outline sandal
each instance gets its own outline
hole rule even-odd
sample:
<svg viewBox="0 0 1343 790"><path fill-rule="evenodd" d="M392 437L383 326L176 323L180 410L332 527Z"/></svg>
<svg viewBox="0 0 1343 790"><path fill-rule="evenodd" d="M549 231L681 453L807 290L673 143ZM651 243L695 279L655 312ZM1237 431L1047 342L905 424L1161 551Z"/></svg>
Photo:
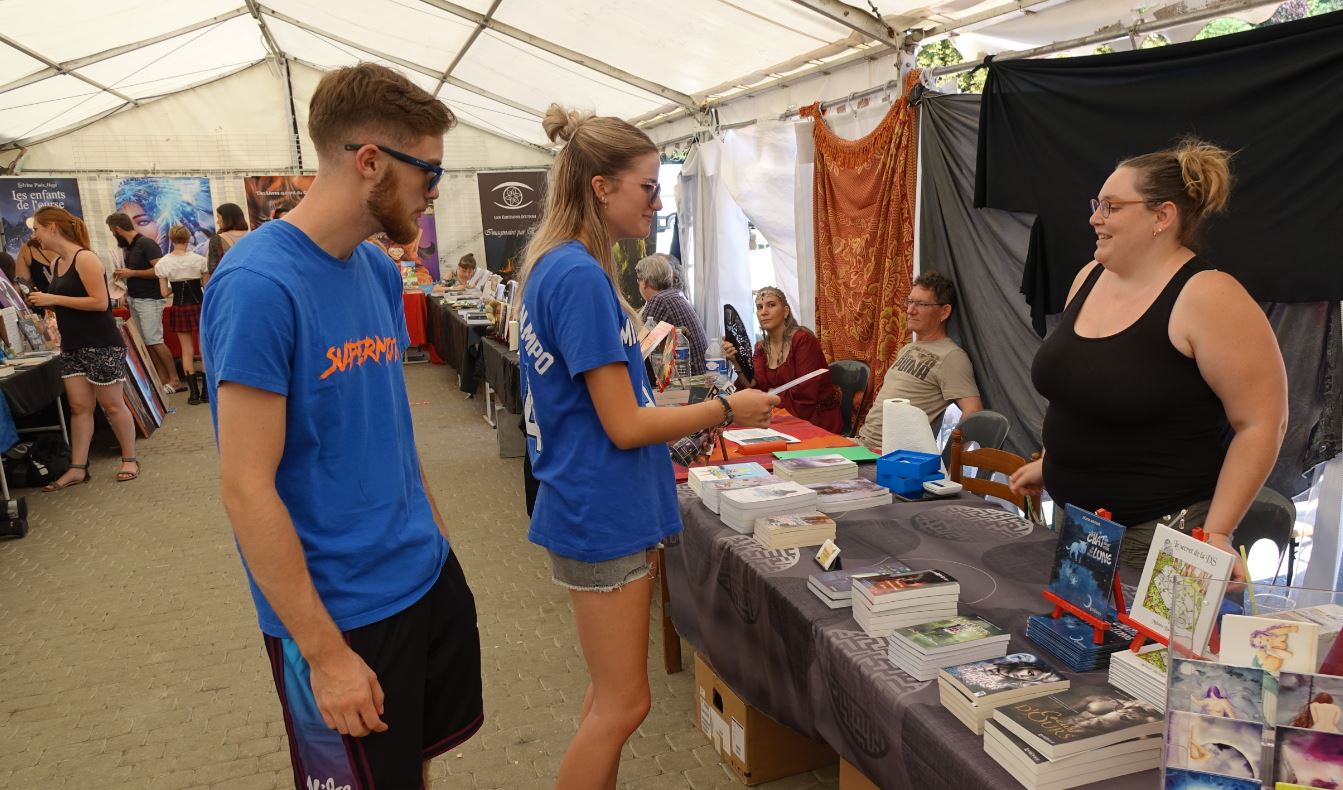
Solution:
<svg viewBox="0 0 1343 790"><path fill-rule="evenodd" d="M121 457L121 463L136 463L136 472L118 471L116 477L116 481L120 483L128 482L137 479L141 470L141 465L136 457Z"/></svg>
<svg viewBox="0 0 1343 790"><path fill-rule="evenodd" d="M183 392L187 389L185 385L179 385L178 387L174 387L168 384L163 384L163 393L166 395L171 395Z"/></svg>
<svg viewBox="0 0 1343 790"><path fill-rule="evenodd" d="M88 470L88 462L77 465L71 464L69 468L81 470L85 473L82 479L69 482L63 484L54 482L43 487L42 491L49 493L59 491L71 487L84 484L91 481L91 475Z"/></svg>

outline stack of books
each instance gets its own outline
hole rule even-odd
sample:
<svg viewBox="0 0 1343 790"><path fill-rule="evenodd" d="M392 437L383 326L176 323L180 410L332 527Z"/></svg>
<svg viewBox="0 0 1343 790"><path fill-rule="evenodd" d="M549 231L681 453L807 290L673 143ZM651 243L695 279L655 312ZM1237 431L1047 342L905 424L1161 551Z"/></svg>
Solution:
<svg viewBox="0 0 1343 790"><path fill-rule="evenodd" d="M937 569L902 573L879 573L854 577L852 601L854 619L868 635L880 637L890 635L898 628L955 616L960 584L953 578Z"/></svg>
<svg viewBox="0 0 1343 790"><path fill-rule="evenodd" d="M1027 701L1007 704L996 709L992 719L985 723L984 750L1027 788L1032 790L1048 788L1061 790L1155 768L1162 763L1163 712L1107 684L1083 687Z"/></svg>
<svg viewBox="0 0 1343 790"><path fill-rule="evenodd" d="M700 499L711 512L719 513L720 494L724 491L742 489L786 482L773 475L745 477L735 479L706 481L701 484Z"/></svg>
<svg viewBox="0 0 1343 790"><path fill-rule="evenodd" d="M816 510L817 504L816 494L805 486L791 482L779 482L775 484L721 491L719 496L720 520L729 527L742 534L751 534L754 530L757 519L769 516L802 513Z"/></svg>
<svg viewBox="0 0 1343 790"><path fill-rule="evenodd" d="M1093 626L1067 613L1056 619L1047 614L1029 616L1025 635L1040 648L1075 672L1086 672L1108 667L1110 654L1127 648L1134 635L1132 630L1117 623L1110 623L1110 628L1104 632L1103 644L1098 645L1093 642Z"/></svg>
<svg viewBox="0 0 1343 790"><path fill-rule="evenodd" d="M755 523L754 534L757 541L767 549L785 549L818 546L828 540L834 540L836 536L836 524L833 518L817 511L782 515L774 515L758 518Z"/></svg>
<svg viewBox="0 0 1343 790"><path fill-rule="evenodd" d="M756 478L768 476L770 472L757 462L744 463L716 466L693 467L689 468L687 482L692 491L703 498L703 484L707 482L747 478Z"/></svg>
<svg viewBox="0 0 1343 790"><path fill-rule="evenodd" d="M1110 660L1109 679L1110 684L1159 709L1165 709L1167 697L1168 649L1159 643L1146 645L1138 652L1123 650L1113 653Z"/></svg>
<svg viewBox="0 0 1343 790"><path fill-rule="evenodd" d="M858 467L856 463L838 454L834 454L776 460L773 465L773 473L780 478L806 484L830 482L855 478L858 473Z"/></svg>
<svg viewBox="0 0 1343 790"><path fill-rule="evenodd" d="M896 667L918 680L927 681L937 678L941 669L966 663L1004 656L1009 638L1007 631L981 618L974 616L959 616L896 629L888 639L888 657Z"/></svg>
<svg viewBox="0 0 1343 790"><path fill-rule="evenodd" d="M852 578L885 573L906 573L912 571L909 567L897 561L887 561L879 567L865 567L852 570L838 570L813 574L808 579L808 588L829 608L836 609L851 608Z"/></svg>
<svg viewBox="0 0 1343 790"><path fill-rule="evenodd" d="M813 483L807 486L818 494L818 509L828 513L839 513L893 503L893 498L890 490L871 481L861 478L849 479L823 483Z"/></svg>
<svg viewBox="0 0 1343 790"><path fill-rule="evenodd" d="M949 667L938 673L939 692L942 705L977 735L983 733L985 720L991 719L995 708L1013 702L1018 702L1068 690L1070 682L1055 672L1035 655L1028 653L1013 653L994 659Z"/></svg>

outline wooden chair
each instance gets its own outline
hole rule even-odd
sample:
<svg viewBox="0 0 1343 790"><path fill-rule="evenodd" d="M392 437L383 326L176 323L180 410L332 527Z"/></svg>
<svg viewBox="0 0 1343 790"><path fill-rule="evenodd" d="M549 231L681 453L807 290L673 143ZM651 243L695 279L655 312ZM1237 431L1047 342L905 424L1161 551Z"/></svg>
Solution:
<svg viewBox="0 0 1343 790"><path fill-rule="evenodd" d="M681 641L671 616L671 606L669 596L669 584L666 577L666 557L664 548L660 546L655 549L654 561L658 582L658 601L654 604L657 608L661 629L664 669L667 674L679 673L682 669Z"/></svg>
<svg viewBox="0 0 1343 790"><path fill-rule="evenodd" d="M992 496L1008 501L1024 512L1026 508L1025 497L1014 494L1006 483L963 475L963 468L967 466L1004 474L1009 476L1029 461L1019 456L999 449L985 448L965 451L962 431L958 428L952 431L950 445L951 449L948 478L954 482L960 483L966 491L984 496Z"/></svg>

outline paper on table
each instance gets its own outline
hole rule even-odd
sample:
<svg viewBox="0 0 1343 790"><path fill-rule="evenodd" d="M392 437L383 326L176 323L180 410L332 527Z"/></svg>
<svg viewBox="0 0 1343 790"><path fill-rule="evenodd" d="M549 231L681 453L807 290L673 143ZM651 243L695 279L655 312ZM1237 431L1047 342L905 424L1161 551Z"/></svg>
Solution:
<svg viewBox="0 0 1343 790"><path fill-rule="evenodd" d="M771 442L779 442L796 443L802 441L793 436L769 429L750 428L727 431L722 434L722 438L740 445L752 445Z"/></svg>
<svg viewBox="0 0 1343 790"><path fill-rule="evenodd" d="M770 389L767 394L773 395L777 395L789 389L824 373L828 372L828 368L818 368L777 387Z"/></svg>

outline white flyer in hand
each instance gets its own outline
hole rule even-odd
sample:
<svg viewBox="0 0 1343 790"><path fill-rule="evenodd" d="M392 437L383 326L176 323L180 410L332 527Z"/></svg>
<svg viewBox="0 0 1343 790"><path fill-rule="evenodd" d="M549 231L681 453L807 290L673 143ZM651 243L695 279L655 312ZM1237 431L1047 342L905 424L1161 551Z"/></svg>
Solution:
<svg viewBox="0 0 1343 790"><path fill-rule="evenodd" d="M823 373L828 372L828 368L819 368L772 389L768 391L768 395L777 395L783 392L820 375Z"/></svg>

